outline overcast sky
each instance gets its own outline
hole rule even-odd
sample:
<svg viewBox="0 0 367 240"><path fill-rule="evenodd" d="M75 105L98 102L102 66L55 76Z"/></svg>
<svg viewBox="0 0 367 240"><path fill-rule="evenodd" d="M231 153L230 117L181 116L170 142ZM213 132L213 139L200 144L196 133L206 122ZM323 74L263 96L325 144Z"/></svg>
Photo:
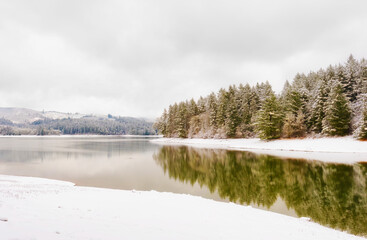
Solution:
<svg viewBox="0 0 367 240"><path fill-rule="evenodd" d="M111 113L115 115L156 118L171 103L194 97L204 96L232 84L247 83L253 84L268 80L276 91L280 91L285 81L292 80L296 73L314 71L332 64L343 63L351 53L358 59L367 57L367 0L338 1L334 0L308 0L304 1L286 0L226 1L204 0L166 0L97 1L89 0L31 1L1 0L0 8L0 107L23 107L42 110L104 114Z"/></svg>

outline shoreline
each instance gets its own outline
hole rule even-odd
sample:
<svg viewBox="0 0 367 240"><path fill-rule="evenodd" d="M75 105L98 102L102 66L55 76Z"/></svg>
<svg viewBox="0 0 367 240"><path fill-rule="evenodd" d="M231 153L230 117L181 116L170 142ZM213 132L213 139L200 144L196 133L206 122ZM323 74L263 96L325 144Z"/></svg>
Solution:
<svg viewBox="0 0 367 240"><path fill-rule="evenodd" d="M34 138L54 138L71 137L69 138L78 137L127 137L146 138L161 138L164 136L160 135L108 135L88 134L84 134L86 135L80 134L63 134L59 135L0 135L0 138L29 138L33 137Z"/></svg>
<svg viewBox="0 0 367 240"><path fill-rule="evenodd" d="M153 191L117 190L75 186L73 183L39 178L0 175L0 231L3 239L121 239L224 239L242 239L246 237L252 239L279 239L283 240L292 239L365 239L360 237L322 226L305 218L296 218L237 204L220 202L189 195L169 193L162 193Z"/></svg>
<svg viewBox="0 0 367 240"><path fill-rule="evenodd" d="M367 141L359 141L350 136L346 137L335 137L292 139L283 139L268 141L264 141L257 138L243 139L202 139L194 138L190 139L168 138L162 138L151 140L149 141L153 143L163 145L182 145L200 148L221 149L240 151L247 151L259 154L267 154L287 158L298 158L308 160L348 164L352 164L360 162L367 162Z"/></svg>

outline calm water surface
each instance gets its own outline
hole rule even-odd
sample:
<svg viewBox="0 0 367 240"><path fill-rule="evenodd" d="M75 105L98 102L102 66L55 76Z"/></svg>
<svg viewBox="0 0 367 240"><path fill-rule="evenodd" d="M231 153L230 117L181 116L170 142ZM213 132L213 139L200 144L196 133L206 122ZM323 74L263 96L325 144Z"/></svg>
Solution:
<svg viewBox="0 0 367 240"><path fill-rule="evenodd" d="M231 201L292 216L307 217L323 225L361 235L367 236L367 164L345 165L295 159L286 159L265 155L257 155L249 152L203 149L181 146L162 146L149 143L150 138L104 137L0 137L0 174L42 177L74 182L78 185L122 189L151 190L190 194L221 201Z"/></svg>

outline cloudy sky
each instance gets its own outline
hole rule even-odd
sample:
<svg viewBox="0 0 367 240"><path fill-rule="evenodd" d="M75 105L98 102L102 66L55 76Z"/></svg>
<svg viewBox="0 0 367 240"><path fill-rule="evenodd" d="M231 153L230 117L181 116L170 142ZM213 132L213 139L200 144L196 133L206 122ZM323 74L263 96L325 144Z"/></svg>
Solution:
<svg viewBox="0 0 367 240"><path fill-rule="evenodd" d="M269 80L276 91L280 91L286 79L290 81L297 72L307 72L345 61L351 53L358 59L367 57L367 0L342 1L332 0L308 0L304 1L284 0L229 1L201 0L176 1L172 0L121 0L117 1L69 0L54 1L50 0L1 0L0 8L0 107L24 107L40 110L105 114L154 118L158 116L166 106L174 102L206 95L230 84L253 83Z"/></svg>

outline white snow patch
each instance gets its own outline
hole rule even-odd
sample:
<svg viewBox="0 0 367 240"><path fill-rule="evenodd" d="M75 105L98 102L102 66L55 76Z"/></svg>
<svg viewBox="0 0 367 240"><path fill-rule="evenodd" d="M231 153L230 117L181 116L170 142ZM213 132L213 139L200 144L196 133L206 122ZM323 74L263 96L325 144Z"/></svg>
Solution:
<svg viewBox="0 0 367 240"><path fill-rule="evenodd" d="M81 187L77 187L70 183L44 179L8 176L0 175L0 220L0 233L1 239L100 239L228 239L300 239L326 240L331 239L364 239L359 237L325 227L299 218L295 218L231 203L215 202L215 201L187 195L168 193L129 191ZM20 199L15 193L22 195Z"/></svg>
<svg viewBox="0 0 367 240"><path fill-rule="evenodd" d="M367 162L367 141L359 141L349 136L348 137L324 138L287 139L274 140L270 141L264 141L257 138L247 139L194 139L163 138L151 140L152 143L175 145L185 145L203 148L217 148L237 150L250 151L258 153L274 155L283 157L300 158L312 160L318 160L327 162L348 163Z"/></svg>

